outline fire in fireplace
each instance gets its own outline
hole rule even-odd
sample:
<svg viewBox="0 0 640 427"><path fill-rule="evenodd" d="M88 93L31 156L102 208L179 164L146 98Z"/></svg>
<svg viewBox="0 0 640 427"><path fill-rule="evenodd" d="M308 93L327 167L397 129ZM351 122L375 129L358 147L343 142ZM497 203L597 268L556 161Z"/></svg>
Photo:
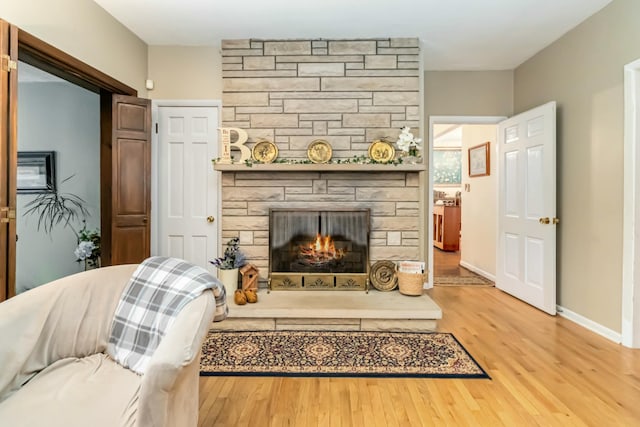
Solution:
<svg viewBox="0 0 640 427"><path fill-rule="evenodd" d="M318 234L314 242L306 246L300 246L299 251L299 258L304 264L314 266L322 266L331 263L337 263L345 256L345 249L336 249L333 239L330 235L324 236Z"/></svg>
<svg viewBox="0 0 640 427"><path fill-rule="evenodd" d="M270 216L269 265L270 267L269 288L274 290L333 289L344 290L368 288L369 253L369 223L370 213L368 209L350 210L271 209Z"/></svg>

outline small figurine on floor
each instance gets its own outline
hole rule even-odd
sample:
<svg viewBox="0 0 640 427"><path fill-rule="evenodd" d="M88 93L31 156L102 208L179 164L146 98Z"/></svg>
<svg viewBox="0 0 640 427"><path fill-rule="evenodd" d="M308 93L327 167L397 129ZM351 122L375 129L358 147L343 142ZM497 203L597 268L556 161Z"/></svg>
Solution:
<svg viewBox="0 0 640 427"><path fill-rule="evenodd" d="M248 303L256 303L258 299L257 293L257 289L251 288L244 290L246 298L246 299Z"/></svg>
<svg viewBox="0 0 640 427"><path fill-rule="evenodd" d="M234 300L235 304L240 305L244 305L247 303L256 303L258 299L257 293L257 289L249 289L245 290L239 289L234 292Z"/></svg>
<svg viewBox="0 0 640 427"><path fill-rule="evenodd" d="M237 291L236 289L234 296L234 300L235 304L240 305L244 305L247 303L247 299L245 294L243 290L239 289Z"/></svg>

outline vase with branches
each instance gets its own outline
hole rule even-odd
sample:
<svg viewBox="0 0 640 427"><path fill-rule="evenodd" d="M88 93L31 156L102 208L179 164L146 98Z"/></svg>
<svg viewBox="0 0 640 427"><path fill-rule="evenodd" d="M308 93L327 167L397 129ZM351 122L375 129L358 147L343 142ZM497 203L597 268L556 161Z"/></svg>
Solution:
<svg viewBox="0 0 640 427"><path fill-rule="evenodd" d="M227 242L225 251L223 256L215 259L209 262L217 267L222 270L226 270L235 269L241 267L245 264L246 260L244 253L240 250L239 245L239 237L235 237Z"/></svg>
<svg viewBox="0 0 640 427"><path fill-rule="evenodd" d="M223 256L215 259L209 262L218 268L218 277L225 287L227 295L231 295L238 287L238 277L239 267L242 267L246 262L246 258L239 246L239 237L235 237L227 242L225 251Z"/></svg>

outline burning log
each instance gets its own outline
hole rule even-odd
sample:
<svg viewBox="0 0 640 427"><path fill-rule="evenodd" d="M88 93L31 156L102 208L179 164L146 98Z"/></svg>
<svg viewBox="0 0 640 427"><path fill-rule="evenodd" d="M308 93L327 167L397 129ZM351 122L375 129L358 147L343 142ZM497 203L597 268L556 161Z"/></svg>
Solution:
<svg viewBox="0 0 640 427"><path fill-rule="evenodd" d="M344 249L336 249L335 245L330 235L322 236L318 234L314 242L306 246L300 246L298 259L306 265L318 266L339 261L344 257L345 253Z"/></svg>

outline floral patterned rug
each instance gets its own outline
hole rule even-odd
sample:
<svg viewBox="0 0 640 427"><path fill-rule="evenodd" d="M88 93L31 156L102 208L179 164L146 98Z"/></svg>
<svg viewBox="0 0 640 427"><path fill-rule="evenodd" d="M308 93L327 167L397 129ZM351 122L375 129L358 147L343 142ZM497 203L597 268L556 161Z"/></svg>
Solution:
<svg viewBox="0 0 640 427"><path fill-rule="evenodd" d="M374 332L290 331L219 331L211 330L203 343L200 375L231 376L277 376L396 377L470 378L490 378L452 334L445 333Z"/></svg>

